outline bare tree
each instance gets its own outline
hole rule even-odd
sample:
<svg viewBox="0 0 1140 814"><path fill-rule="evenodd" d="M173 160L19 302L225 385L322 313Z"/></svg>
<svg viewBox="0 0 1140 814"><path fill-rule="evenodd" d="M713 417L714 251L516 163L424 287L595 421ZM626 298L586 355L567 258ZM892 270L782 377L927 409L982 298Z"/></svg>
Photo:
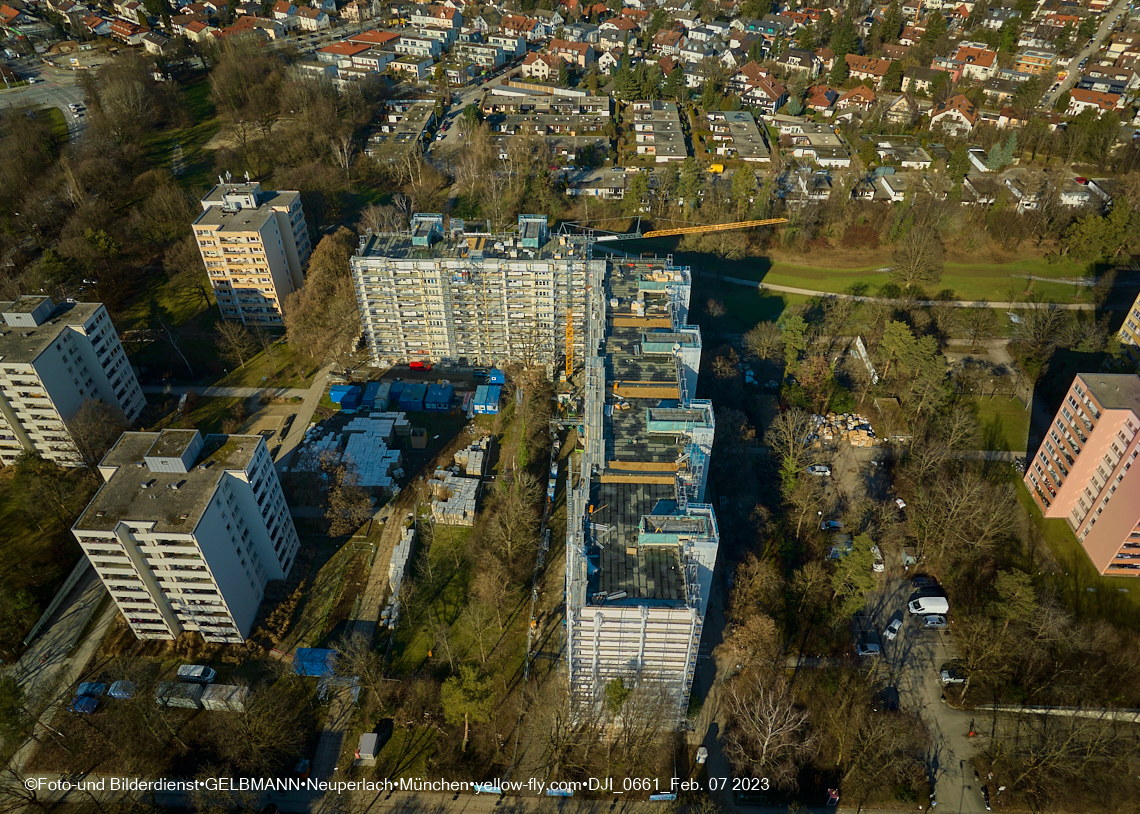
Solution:
<svg viewBox="0 0 1140 814"><path fill-rule="evenodd" d="M943 269L944 253L941 241L937 232L929 227L916 226L898 243L893 255L893 267L890 274L892 280L903 286L919 286L937 283L941 278Z"/></svg>
<svg viewBox="0 0 1140 814"><path fill-rule="evenodd" d="M303 725L310 707L308 693L299 677L286 675L271 685L250 690L242 711L232 714L224 714L215 720L216 726L215 734L221 755L240 769L266 775L281 768L283 762L294 756L305 740L307 727Z"/></svg>
<svg viewBox="0 0 1140 814"><path fill-rule="evenodd" d="M86 399L77 412L67 423L69 433L83 463L89 469L94 469L106 453L129 427L121 410L94 399Z"/></svg>
<svg viewBox="0 0 1140 814"><path fill-rule="evenodd" d="M479 559L477 571L471 586L471 593L476 602L494 608L496 618L500 632L505 628L504 610L508 608L517 597L517 592L512 584L509 570L504 563L489 552Z"/></svg>
<svg viewBox="0 0 1140 814"><path fill-rule="evenodd" d="M809 414L797 409L792 409L778 415L772 422L765 436L765 442L771 455L782 467L791 472L797 472L805 466L810 452L806 439L813 431L815 426Z"/></svg>
<svg viewBox="0 0 1140 814"><path fill-rule="evenodd" d="M492 630L496 622L496 612L483 602L471 601L466 607L461 617L461 624L463 628L475 641L479 651L481 663L485 664L491 652L492 638Z"/></svg>
<svg viewBox="0 0 1140 814"><path fill-rule="evenodd" d="M735 679L727 686L727 701L731 720L726 736L726 751L737 772L746 775L770 778L776 786L794 789L799 767L814 754L818 736L812 727L809 714L795 703L790 687L782 672L771 674L754 671Z"/></svg>
<svg viewBox="0 0 1140 814"><path fill-rule="evenodd" d="M405 221L399 209L391 205L372 204L362 212L358 231L363 232L370 230L374 233L390 232L397 231L405 226Z"/></svg>
<svg viewBox="0 0 1140 814"><path fill-rule="evenodd" d="M759 323L743 335L745 347L758 358L765 360L779 359L782 354L783 348L783 336L779 327L775 322L764 321Z"/></svg>
<svg viewBox="0 0 1140 814"><path fill-rule="evenodd" d="M255 354L259 343L253 331L240 322L230 321L222 321L216 325L217 336L216 344L222 357L232 364L239 364L244 369L246 361Z"/></svg>
<svg viewBox="0 0 1140 814"><path fill-rule="evenodd" d="M349 229L343 228L322 239L313 254L305 285L288 296L285 303L285 324L290 345L307 350L311 357L319 363L328 358L343 368L346 355L351 351L360 335L360 315L350 271L349 260L357 239Z"/></svg>
<svg viewBox="0 0 1140 814"><path fill-rule="evenodd" d="M326 513L330 536L353 534L372 518L373 512L372 500L364 489L360 487L358 477L354 469L342 464L328 473L328 506Z"/></svg>

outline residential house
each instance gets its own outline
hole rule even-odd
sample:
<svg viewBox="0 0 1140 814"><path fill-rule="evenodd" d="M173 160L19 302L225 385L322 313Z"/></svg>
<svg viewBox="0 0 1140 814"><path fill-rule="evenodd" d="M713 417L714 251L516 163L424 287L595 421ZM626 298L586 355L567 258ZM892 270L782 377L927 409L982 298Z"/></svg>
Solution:
<svg viewBox="0 0 1140 814"><path fill-rule="evenodd" d="M1070 101L1065 115L1074 116L1088 109L1094 109L1100 114L1105 112L1118 110L1123 108L1123 97L1117 94L1099 92L1075 88L1070 91Z"/></svg>
<svg viewBox="0 0 1140 814"><path fill-rule="evenodd" d="M389 70L402 75L414 81L425 81L429 76L434 63L432 59L408 55L402 55L387 65Z"/></svg>
<svg viewBox="0 0 1140 814"><path fill-rule="evenodd" d="M963 63L951 57L941 56L935 56L932 61L931 68L935 70L943 71L951 76L952 81L957 82L962 78Z"/></svg>
<svg viewBox="0 0 1140 814"><path fill-rule="evenodd" d="M433 59L439 57L443 52L442 44L436 40L419 36L402 36L394 44L393 49L397 54Z"/></svg>
<svg viewBox="0 0 1140 814"><path fill-rule="evenodd" d="M958 94L938 104L932 109L930 126L932 130L938 128L942 129L952 134L965 135L971 132L978 120L978 109L964 95Z"/></svg>
<svg viewBox="0 0 1140 814"><path fill-rule="evenodd" d="M959 45L954 59L962 63L962 75L967 78L982 81L992 77L997 66L997 52L990 50L984 43L964 42Z"/></svg>
<svg viewBox="0 0 1140 814"><path fill-rule="evenodd" d="M297 11L297 6L288 0L277 0L272 9L272 14L274 19L283 20L294 17Z"/></svg>
<svg viewBox="0 0 1140 814"><path fill-rule="evenodd" d="M158 56L165 54L170 46L170 39L162 34L151 31L146 33L142 37L142 43L147 53Z"/></svg>
<svg viewBox="0 0 1140 814"><path fill-rule="evenodd" d="M111 22L97 15L87 15L82 18L81 23L84 28L91 34L95 36L109 36L111 28Z"/></svg>
<svg viewBox="0 0 1140 814"><path fill-rule="evenodd" d="M874 105L876 98L875 92L869 88L859 85L845 93L836 100L835 105L835 110L838 111L853 108L868 110Z"/></svg>
<svg viewBox="0 0 1140 814"><path fill-rule="evenodd" d="M1015 58L1014 69L1035 76L1045 74L1051 70L1057 59L1057 53L1053 50L1026 48L1020 51Z"/></svg>
<svg viewBox="0 0 1140 814"><path fill-rule="evenodd" d="M848 67L850 76L859 79L872 80L877 88L885 76L892 61L887 59L880 59L849 54L845 57Z"/></svg>
<svg viewBox="0 0 1140 814"><path fill-rule="evenodd" d="M527 45L525 39L517 36L502 34L490 34L485 37L486 44L490 46L497 46L503 50L505 58L512 59L524 56L527 51Z"/></svg>
<svg viewBox="0 0 1140 814"><path fill-rule="evenodd" d="M624 49L628 46L635 46L639 29L635 22L627 18L619 18L609 20L599 26L599 44L604 50Z"/></svg>
<svg viewBox="0 0 1140 814"><path fill-rule="evenodd" d="M548 34L546 26L537 19L521 15L507 14L502 17L499 24L499 30L503 33L515 36L521 36L529 42L536 42L545 38Z"/></svg>
<svg viewBox="0 0 1140 814"><path fill-rule="evenodd" d="M393 51L370 48L365 51L356 53L352 57L352 65L356 68L378 72L383 72L399 56Z"/></svg>
<svg viewBox="0 0 1140 814"><path fill-rule="evenodd" d="M810 110L821 113L830 114L831 109L840 95L838 91L826 85L818 85L812 87L808 90L805 103L805 107Z"/></svg>
<svg viewBox="0 0 1140 814"><path fill-rule="evenodd" d="M653 38L652 45L653 50L658 54L662 56L672 56L678 54L682 45L685 41L684 33L676 30L665 30L657 33ZM704 42L703 39L698 42Z"/></svg>
<svg viewBox="0 0 1140 814"><path fill-rule="evenodd" d="M819 75L822 69L822 62L811 52L803 49L789 48L776 59L776 63L789 72L804 73L810 78L814 78Z"/></svg>
<svg viewBox="0 0 1140 814"><path fill-rule="evenodd" d="M788 94L786 87L781 83L770 76L762 76L742 94L742 101L745 106L759 109L767 113L774 113L787 102Z"/></svg>
<svg viewBox="0 0 1140 814"><path fill-rule="evenodd" d="M563 59L557 54L542 54L532 52L527 55L522 64L521 73L523 77L535 79L542 81L550 81L557 78Z"/></svg>
<svg viewBox="0 0 1140 814"><path fill-rule="evenodd" d="M193 21L183 26L183 34L190 40L196 42L203 42L210 38L211 34L214 29L208 23L199 20ZM113 33L117 23L112 26Z"/></svg>
<svg viewBox="0 0 1140 814"><path fill-rule="evenodd" d="M990 7L987 11L981 23L982 26L991 30L1000 30L1008 21L1020 18L1020 11L1015 8L999 7Z"/></svg>
<svg viewBox="0 0 1140 814"><path fill-rule="evenodd" d="M457 9L441 5L433 5L425 9L413 11L409 19L410 26L416 28L434 28L454 31L457 33L463 26L463 14Z"/></svg>
<svg viewBox="0 0 1140 814"><path fill-rule="evenodd" d="M568 62L582 68L588 68L595 60L594 48L587 42L573 42L557 38L551 40L547 47L548 51L559 56Z"/></svg>
<svg viewBox="0 0 1140 814"><path fill-rule="evenodd" d="M687 41L681 47L678 51L677 55L683 62L691 64L700 63L709 58L719 58L719 51L716 44Z"/></svg>
<svg viewBox="0 0 1140 814"><path fill-rule="evenodd" d="M1000 79L995 77L987 81L982 85L982 89L988 103L998 105L1006 104L1013 99L1021 84L1010 80Z"/></svg>
<svg viewBox="0 0 1140 814"><path fill-rule="evenodd" d="M312 8L299 8L296 13L297 27L303 30L313 31L327 29L331 26L331 21L329 15L320 9Z"/></svg>
<svg viewBox="0 0 1140 814"><path fill-rule="evenodd" d="M910 54L911 47L899 44L885 43L881 47L881 52L884 58L890 59L896 61L904 59Z"/></svg>
<svg viewBox="0 0 1140 814"><path fill-rule="evenodd" d="M915 66L907 69L904 75L902 88L911 93L930 93L939 81L943 81L944 72L934 68L924 68Z"/></svg>
<svg viewBox="0 0 1140 814"><path fill-rule="evenodd" d="M340 11L340 18L349 23L363 23L364 21L373 19L372 4L366 0L350 0Z"/></svg>
<svg viewBox="0 0 1140 814"><path fill-rule="evenodd" d="M903 92L887 107L884 115L887 120L895 124L912 125L923 115L916 99L909 93Z"/></svg>
<svg viewBox="0 0 1140 814"><path fill-rule="evenodd" d="M371 30L348 36L345 40L346 42L364 44L374 48L379 48L387 46L391 47L394 43L400 39L400 34L390 31Z"/></svg>
<svg viewBox="0 0 1140 814"><path fill-rule="evenodd" d="M370 50L371 46L361 43L354 43L346 41L339 41L320 49L315 54L317 60L339 65L353 65L352 58L357 54Z"/></svg>
<svg viewBox="0 0 1140 814"><path fill-rule="evenodd" d="M814 55L819 61L821 68L821 72L828 72L834 67L835 53L829 48L819 48L815 50Z"/></svg>

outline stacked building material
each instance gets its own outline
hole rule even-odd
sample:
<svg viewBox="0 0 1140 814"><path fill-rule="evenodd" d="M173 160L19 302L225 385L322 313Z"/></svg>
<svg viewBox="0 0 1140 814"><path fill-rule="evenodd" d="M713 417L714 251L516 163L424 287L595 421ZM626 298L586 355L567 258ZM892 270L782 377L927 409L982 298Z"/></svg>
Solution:
<svg viewBox="0 0 1140 814"><path fill-rule="evenodd" d="M816 447L842 442L858 447L872 447L881 442L876 437L869 419L861 415L828 413L826 416L818 415L811 416L816 429L807 439Z"/></svg>
<svg viewBox="0 0 1140 814"><path fill-rule="evenodd" d="M477 498L480 481L476 479L463 477L446 470L436 470L429 482L433 494L432 505L433 520L448 525L474 526Z"/></svg>
<svg viewBox="0 0 1140 814"><path fill-rule="evenodd" d="M402 580L406 572L411 553L416 537L416 530L414 525L405 529L400 540L395 547L389 565L389 581L393 600L397 598Z"/></svg>
<svg viewBox="0 0 1140 814"><path fill-rule="evenodd" d="M201 700L205 687L200 684L164 681L157 684L155 690L155 703L160 706L194 709L202 708Z"/></svg>
<svg viewBox="0 0 1140 814"><path fill-rule="evenodd" d="M486 476L490 457L492 436L485 436L466 448L459 450L454 457L455 462L460 466L464 475L468 477L482 478Z"/></svg>

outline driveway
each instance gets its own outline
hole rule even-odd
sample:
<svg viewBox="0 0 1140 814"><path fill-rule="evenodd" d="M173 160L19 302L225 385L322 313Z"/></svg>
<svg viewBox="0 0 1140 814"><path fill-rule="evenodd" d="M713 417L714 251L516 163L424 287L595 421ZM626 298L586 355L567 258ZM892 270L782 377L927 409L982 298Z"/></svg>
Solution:
<svg viewBox="0 0 1140 814"><path fill-rule="evenodd" d="M900 709L904 712L918 714L926 725L932 737L931 750L927 759L929 772L935 784L935 799L944 811L965 814L981 814L985 809L980 790L981 783L975 781L970 761L986 736L981 727L989 722L979 719L975 722L971 713L952 708L943 699L943 689L939 677L939 666L957 654L950 630L925 630L904 607L913 590L907 579L897 573L898 567L895 563L895 575L888 575L881 589L869 597L867 612L877 631L883 631L893 618L903 618L903 627L894 641L882 640L885 685L898 689ZM972 722L977 724L977 738L968 737Z"/></svg>

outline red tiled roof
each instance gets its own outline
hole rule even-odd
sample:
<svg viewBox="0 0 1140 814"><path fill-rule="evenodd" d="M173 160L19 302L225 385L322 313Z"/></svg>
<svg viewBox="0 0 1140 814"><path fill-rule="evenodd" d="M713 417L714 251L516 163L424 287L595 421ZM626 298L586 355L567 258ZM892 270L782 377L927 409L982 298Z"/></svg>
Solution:
<svg viewBox="0 0 1140 814"><path fill-rule="evenodd" d="M369 30L346 38L347 42L367 44L371 47L380 46L399 39L400 35L394 32L377 30Z"/></svg>

